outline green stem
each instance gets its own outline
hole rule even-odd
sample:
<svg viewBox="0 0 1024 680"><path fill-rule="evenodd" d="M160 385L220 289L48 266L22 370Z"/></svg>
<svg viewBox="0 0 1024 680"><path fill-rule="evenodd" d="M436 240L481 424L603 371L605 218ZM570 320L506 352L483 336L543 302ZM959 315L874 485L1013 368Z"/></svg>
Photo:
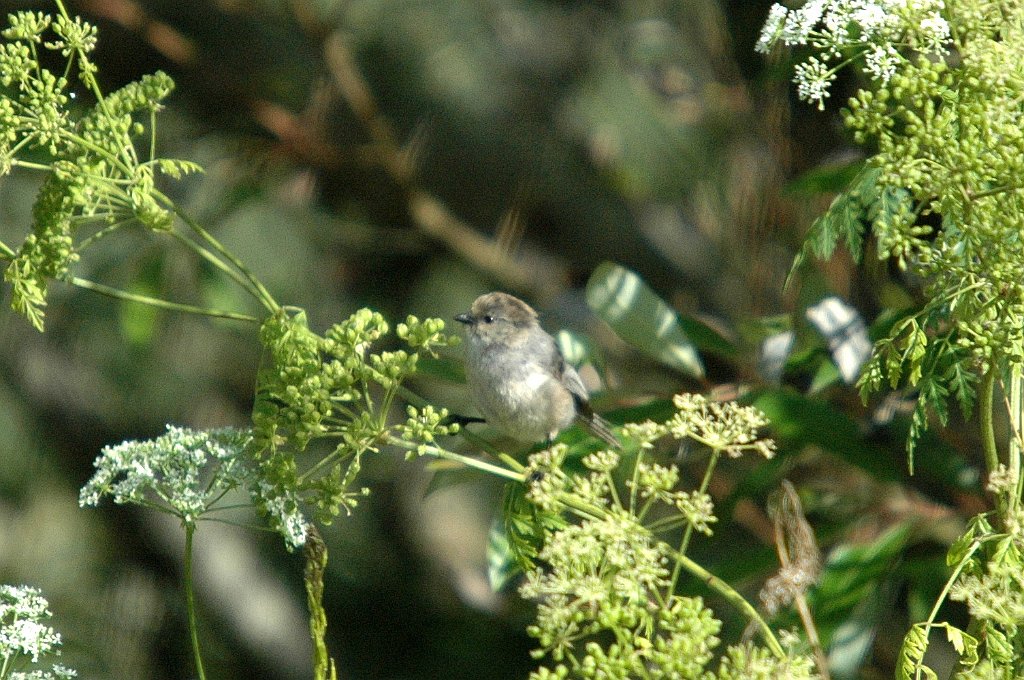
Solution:
<svg viewBox="0 0 1024 680"><path fill-rule="evenodd" d="M975 539L968 550L961 559L954 569L936 600L930 613L924 624L926 631L929 631L934 624L942 605L947 599L952 586L957 582L963 569L970 563L973 556L982 545L982 540ZM915 671L915 680L921 680L922 676L922 668L919 664ZM962 670L961 665L960 657L958 657L957 666L957 670ZM976 623L976 620L972 619L971 624Z"/></svg>
<svg viewBox="0 0 1024 680"><path fill-rule="evenodd" d="M172 302L139 294L129 292L114 288L78 277L72 277L70 281L71 284L112 298L144 304L154 307L174 311L212 317L258 323L259 319L249 315L234 312L204 308L190 305Z"/></svg>
<svg viewBox="0 0 1024 680"><path fill-rule="evenodd" d="M510 469L434 446L424 446L421 450L417 446L396 437L388 436L388 443L395 446L416 452L421 455L426 455L441 459L448 460L506 479L522 483L525 479L524 474Z"/></svg>
<svg viewBox="0 0 1024 680"><path fill-rule="evenodd" d="M305 555L306 561L304 582L307 594L307 603L310 615L310 632L314 648L314 680L336 680L336 670L334 662L329 655L325 639L328 620L323 607L324 577L328 558L327 549L319 533L313 525L307 525Z"/></svg>
<svg viewBox="0 0 1024 680"><path fill-rule="evenodd" d="M154 196L166 204L183 221L218 253L225 258L247 279L258 294L258 298L270 312L275 313L281 308L266 288L252 273L239 258L229 251L194 219L167 196L158 191L153 190Z"/></svg>
<svg viewBox="0 0 1024 680"><path fill-rule="evenodd" d="M738 592L725 581L709 572L696 562L680 553L670 553L671 557L689 573L702 581L738 609L759 628L764 642L776 657L782 659L786 656L785 652L769 626L753 606Z"/></svg>
<svg viewBox="0 0 1024 680"><path fill-rule="evenodd" d="M711 456L700 486L697 492L702 495L706 493L709 486L713 473L721 454L716 450L712 450ZM688 522L683 534L678 551L679 555L685 555L694 529L693 524ZM677 561L672 571L670 592L674 592L678 581L682 566L680 562Z"/></svg>
<svg viewBox="0 0 1024 680"><path fill-rule="evenodd" d="M18 167L26 169L37 170L47 172L51 171L54 168L49 164L43 164L17 159L12 159L10 164L14 167Z"/></svg>
<svg viewBox="0 0 1024 680"><path fill-rule="evenodd" d="M63 133L69 140L75 144L93 152L102 158L106 159L128 178L134 177L135 173L133 168L125 163L123 159L91 141L64 129Z"/></svg>
<svg viewBox="0 0 1024 680"><path fill-rule="evenodd" d="M16 252L0 240L0 258L7 260L13 260L16 256Z"/></svg>
<svg viewBox="0 0 1024 680"><path fill-rule="evenodd" d="M203 667L199 643L194 593L194 584L192 567L193 557L193 539L196 525L186 522L185 530L184 583L191 643L195 659L196 670L199 680L205 680L205 673Z"/></svg>
<svg viewBox="0 0 1024 680"><path fill-rule="evenodd" d="M81 241L77 248L80 253L96 242L132 222L133 218L129 218L118 221L103 228Z"/></svg>
<svg viewBox="0 0 1024 680"><path fill-rule="evenodd" d="M258 301L262 303L262 300L258 290L252 285L250 281L237 271L226 264L215 255L188 237L173 230L170 230L169 235L177 240L237 283Z"/></svg>
<svg viewBox="0 0 1024 680"><path fill-rule="evenodd" d="M1011 426L1011 434L1009 446L1008 469L1012 479L1016 479L1016 487L1008 500L1011 513L1020 506L1022 489L1021 468L1022 446L1021 442L1022 430L1024 426L1024 402L1024 378L1021 365L1014 365L1011 370L1010 379L1010 395L1009 414Z"/></svg>
<svg viewBox="0 0 1024 680"><path fill-rule="evenodd" d="M997 370L996 366L997 362L993 359L982 380L979 398L980 433L987 472L991 475L998 467L1000 462L993 424L994 398L994 392ZM996 496L997 509L1001 518L1005 519L1006 504L1004 496Z"/></svg>

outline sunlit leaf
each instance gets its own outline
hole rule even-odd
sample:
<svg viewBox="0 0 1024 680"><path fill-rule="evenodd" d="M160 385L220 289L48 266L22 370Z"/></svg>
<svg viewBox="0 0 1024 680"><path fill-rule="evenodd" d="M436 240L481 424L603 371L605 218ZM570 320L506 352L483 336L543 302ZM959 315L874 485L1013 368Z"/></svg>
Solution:
<svg viewBox="0 0 1024 680"><path fill-rule="evenodd" d="M704 376L704 367L695 345L680 324L679 315L652 290L637 274L616 264L604 262L594 271L587 285L585 298L596 315L610 325L622 339L657 360L691 377L699 378Z"/></svg>
<svg viewBox="0 0 1024 680"><path fill-rule="evenodd" d="M924 624L918 623L913 626L904 638L897 661L896 676L899 680L914 680L918 673L930 680L937 680L936 673L923 664L923 658L928 646L928 631Z"/></svg>
<svg viewBox="0 0 1024 680"><path fill-rule="evenodd" d="M488 535L486 554L488 579L491 587L495 592L501 591L518 575L522 573L522 566L513 555L504 524L501 518L497 518L491 525Z"/></svg>

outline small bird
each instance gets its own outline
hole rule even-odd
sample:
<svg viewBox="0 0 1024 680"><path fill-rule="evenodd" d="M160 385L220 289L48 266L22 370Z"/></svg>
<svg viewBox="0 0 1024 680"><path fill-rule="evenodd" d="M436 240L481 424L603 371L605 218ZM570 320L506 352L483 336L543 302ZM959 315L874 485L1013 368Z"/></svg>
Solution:
<svg viewBox="0 0 1024 680"><path fill-rule="evenodd" d="M560 431L577 421L593 434L616 448L621 447L608 422L593 412L589 404L587 390L575 369L565 361L554 339L539 326L537 313L522 300L502 292L492 292L480 296L473 303L469 312L454 316L455 320L466 325L467 344L465 365L467 381L479 409L490 424L513 439L524 442L552 441Z"/></svg>

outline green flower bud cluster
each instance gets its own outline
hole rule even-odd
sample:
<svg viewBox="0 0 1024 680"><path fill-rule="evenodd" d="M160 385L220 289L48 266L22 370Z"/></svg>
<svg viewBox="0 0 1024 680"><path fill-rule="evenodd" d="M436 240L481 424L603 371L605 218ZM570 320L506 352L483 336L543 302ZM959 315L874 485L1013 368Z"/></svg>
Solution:
<svg viewBox="0 0 1024 680"><path fill-rule="evenodd" d="M266 352L258 376L253 415L253 451L259 470L259 482L253 489L258 504L292 547L303 543L292 518L304 503L313 506L315 521L328 523L343 510L349 513L367 489L352 489L365 453L378 451L383 444L397 444L415 452L458 430L458 426L446 424L447 411L429 406L408 409L406 419L394 425L388 419L391 406L404 380L415 372L420 354L456 343L456 339L445 335L443 322L437 319L419 320L411 316L399 326L398 335L408 344L405 349L371 352L373 345L384 340L391 328L381 314L363 308L332 327L322 337L310 330L304 313L283 310L264 321L259 338ZM330 442L333 448L325 453L310 446L315 441Z"/></svg>
<svg viewBox="0 0 1024 680"><path fill-rule="evenodd" d="M112 93L103 94L95 78L96 68L89 56L97 41L96 28L78 18L68 16L59 4L60 14L55 17L41 13L21 12L10 15L0 48L0 82L7 90L0 94L0 176L21 166L49 173L34 209L32 228L5 272L5 280L13 285L12 306L42 331L48 279L65 277L78 256L74 233L90 221L109 228L136 221L155 231L166 231L172 227L173 214L155 184L156 170L175 177L200 169L195 164L156 158L140 161L135 143L148 129L137 117L145 113L151 124L147 133L155 135L153 115L173 89L173 81L164 73L151 74ZM96 102L92 107L77 105L69 75L74 72ZM61 76L43 67L42 50L57 53L68 62Z"/></svg>
<svg viewBox="0 0 1024 680"><path fill-rule="evenodd" d="M874 92L862 91L851 102L845 120L859 142L877 144L878 152L869 163L881 170L880 184L909 191L915 209L874 225L881 257L896 256L928 285L927 295L940 302L928 311L934 320L928 330L953 323L956 344L981 365L990 362L997 353L1012 364L1024 360L1020 274L1024 261L1021 235L1024 231L1024 199L1020 177L1024 176L1024 80L1019 67L1024 55L1024 33L1021 8L1007 16L992 4L986 13L973 2L950 7L956 40L952 48L956 60L919 59L908 61L896 76ZM968 14L975 33L964 29L957 22L960 5L974 7ZM917 222L918 216L941 215L941 228L933 229Z"/></svg>
<svg viewBox="0 0 1024 680"><path fill-rule="evenodd" d="M741 456L745 451L753 451L765 458L774 457L775 446L773 441L759 438L759 431L769 424L766 416L754 407L740 405L735 402L714 402L701 395L683 393L672 398L677 411L666 425L670 433L677 439L691 438L718 452L723 452L733 458Z"/></svg>
<svg viewBox="0 0 1024 680"><path fill-rule="evenodd" d="M34 221L33 230L25 239L18 254L4 272L4 280L12 285L12 308L24 316L40 331L43 327L43 308L46 304L48 281L55 278L60 279L68 275L69 268L79 257L73 247L71 218L73 211L72 202L67 193L67 183L52 174L40 188L33 210Z"/></svg>
<svg viewBox="0 0 1024 680"><path fill-rule="evenodd" d="M750 645L731 646L723 657L716 676L717 680L776 680L783 678L795 680L810 679L819 677L814 671L813 664L810 658L795 652L796 640L781 635L787 655L783 660L773 656L767 649Z"/></svg>
<svg viewBox="0 0 1024 680"><path fill-rule="evenodd" d="M407 421L398 425L397 430L401 438L408 442L422 442L413 450L409 452L408 457L423 454L427 446L433 444L437 437L457 434L461 427L457 424L446 424L449 414L447 409L436 409L430 405L420 408L412 406L407 407Z"/></svg>
<svg viewBox="0 0 1024 680"><path fill-rule="evenodd" d="M525 500L535 506L537 525L532 534L517 527L520 539L539 536L539 551L528 560L526 579L519 593L538 602L536 619L527 632L539 642L533 656L550 660L550 665L537 669L529 678L688 678L707 680L745 676L815 678L810 660L797 654L786 656L747 646L729 649L717 673L707 668L714 658L721 625L699 597L684 597L675 592L678 553L658 535L681 526L708 534L715 519L711 499L704 490L679 490L680 472L675 466L647 460L662 437L687 438L710 446L714 457L754 450L769 456L774 447L757 436L767 419L755 409L731 403L714 403L701 396L682 394L673 399L678 412L664 425L650 421L625 425L621 430L626 453L603 449L578 459L585 470L573 473L566 470L569 448L562 443L531 455L525 470ZM527 523L529 515L517 507L516 520Z"/></svg>
<svg viewBox="0 0 1024 680"><path fill-rule="evenodd" d="M897 322L889 336L881 339L859 382L864 398L882 387L914 386L920 390L908 447L911 452L932 411L945 423L949 398L955 398L966 413L972 406L977 378L992 365L1020 365L1024 360L1024 288L1019 277L1024 265L1024 76L1024 3L970 1L934 4L929 10L933 25L947 25L942 41L917 42L890 37L887 48L895 55L884 78L875 77L850 100L842 118L857 142L877 149L854 184L813 227L806 250L827 258L838 239L843 237L859 259L863 226L870 225L880 259L892 259L922 285L928 301L912 322ZM799 34L798 27L841 25L821 17L819 3L809 3L799 10L778 10L765 27L770 44L779 39L788 44L814 44L829 60L837 55L835 46L823 38L816 43L785 38ZM898 4L877 2L878 11L856 11L850 18L878 20ZM892 19L892 26L906 26L905 17Z"/></svg>

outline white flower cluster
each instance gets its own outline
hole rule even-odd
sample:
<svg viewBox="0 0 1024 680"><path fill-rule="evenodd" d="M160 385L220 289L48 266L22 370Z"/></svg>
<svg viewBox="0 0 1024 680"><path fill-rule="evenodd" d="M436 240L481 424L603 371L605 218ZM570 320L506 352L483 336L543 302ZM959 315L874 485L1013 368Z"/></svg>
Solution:
<svg viewBox="0 0 1024 680"><path fill-rule="evenodd" d="M50 618L47 602L38 589L32 587L3 585L0 589L0 669L10 669L31 658L32 663L38 663L41 656L59 655L60 635L41 621ZM43 669L13 673L10 678L20 680L63 680L75 677L77 672L56 664L50 670Z"/></svg>
<svg viewBox="0 0 1024 680"><path fill-rule="evenodd" d="M127 441L115 446L105 447L94 463L97 471L80 491L80 506L97 506L103 496L110 496L116 504L134 503L167 511L193 525L227 490L242 485L246 480L242 454L252 437L248 431L228 428L203 432L168 425L166 434L151 440Z"/></svg>
<svg viewBox="0 0 1024 680"><path fill-rule="evenodd" d="M892 77L904 57L896 48L900 47L921 53L940 54L950 39L950 27L943 16L944 0L810 0L799 8L790 9L778 3L772 6L756 46L757 51L766 53L779 43L789 46L809 46L820 52L796 66L794 78L800 99L817 104L820 110L839 69L854 59L863 58L863 71L871 77L884 83Z"/></svg>
<svg viewBox="0 0 1024 680"><path fill-rule="evenodd" d="M257 485L259 496L265 502L265 510L275 529L281 533L285 540L289 550L301 547L305 544L308 521L302 512L300 499L295 493L282 492L280 488L261 480Z"/></svg>

